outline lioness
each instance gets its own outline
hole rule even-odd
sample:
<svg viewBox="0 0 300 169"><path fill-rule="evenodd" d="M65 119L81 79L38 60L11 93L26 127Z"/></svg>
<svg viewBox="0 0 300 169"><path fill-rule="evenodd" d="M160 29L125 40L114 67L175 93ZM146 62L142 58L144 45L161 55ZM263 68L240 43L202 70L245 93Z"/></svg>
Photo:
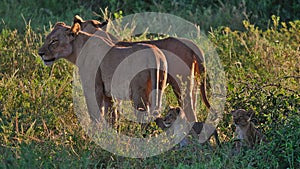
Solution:
<svg viewBox="0 0 300 169"><path fill-rule="evenodd" d="M79 72L84 89L85 88L84 84L94 80L90 78L96 77L95 82L96 99L101 111L101 116L103 117L105 112L112 107L112 95L110 89L112 81L112 76L117 67L124 59L128 59L131 54L135 56L135 52L140 52L141 56L137 57L138 60L143 54L147 54L147 63L142 63L146 66L151 65L148 69L140 72L136 75L130 83L130 98L123 98L132 100L136 109L141 108L147 111L147 105L150 105L150 112L158 111L161 105L162 93L165 87L167 75L167 65L165 56L157 47L147 44L134 44L129 47L119 47L115 45L108 40L101 37L84 32L82 32L79 24L75 24L71 27L59 21L54 27L52 31L47 35L43 45L38 51L39 54L46 65L50 65L55 61L61 58L63 58L78 66L79 68ZM99 49L100 53L96 53L96 56L100 56L102 52L106 54L100 63L98 70L90 70L97 72L94 77L90 75L94 72L89 72L82 75L83 70L90 67L84 67L85 61L84 59L81 64L76 61L85 44L92 38L91 48L93 44ZM150 92L155 93L151 96L151 100L149 102ZM131 68L132 66L130 62L126 67ZM159 85L162 91L158 92ZM91 96L86 96L87 100ZM94 118L91 120L100 120ZM87 46L83 49L87 50ZM88 53L90 51L84 51ZM83 58L87 60L89 58Z"/></svg>
<svg viewBox="0 0 300 169"><path fill-rule="evenodd" d="M163 118L157 118L155 121L158 126L164 130L172 126L173 125L181 125L179 124L174 124L174 123L178 118L182 118L181 114L183 114L183 110L179 107L174 107L176 108L170 108L165 117ZM202 122L195 122L189 134L195 137L199 136L203 128L204 123ZM207 138L210 138L213 134L214 136L214 137L218 146L221 146L219 139L218 134L216 130L214 130L212 134ZM182 146L185 145L187 141L186 138L180 142L181 147Z"/></svg>
<svg viewBox="0 0 300 169"><path fill-rule="evenodd" d="M91 20L84 21L82 18L76 15L73 22L81 25L83 31L90 33L95 33L100 36L103 36L107 38L112 40L116 45L123 46L130 46L137 43L143 43L152 44L156 46L163 51L167 59L168 65L168 73L167 82L171 85L178 100L179 105L183 107L186 114L187 119L191 122L197 121L196 112L194 111L196 107L196 93L199 86L200 88L200 92L205 105L208 109L212 108L207 98L206 93L206 73L204 63L204 59L203 52L191 41L187 39L181 38L176 38L170 37L160 40L147 41L135 42L125 42L119 41L112 35L106 32L101 29L105 24L100 23L99 21ZM187 90L185 91L181 91L182 88L181 84L187 82ZM182 82L178 82L174 76L174 75L178 75L182 78ZM178 57L184 63L182 64L173 60ZM200 78L195 78L197 83L194 83L194 76L199 74ZM184 70L183 68L186 64L189 68L189 71ZM180 98L184 92L184 98Z"/></svg>
<svg viewBox="0 0 300 169"><path fill-rule="evenodd" d="M266 141L265 136L260 133L255 127L253 123L250 121L252 116L254 112L252 110L248 111L247 111L243 109L239 109L231 112L235 126L236 126L236 137L235 144L237 153L238 152L240 152L242 146L244 146L244 145L250 148L254 148L255 144L258 144L263 141L265 142Z"/></svg>

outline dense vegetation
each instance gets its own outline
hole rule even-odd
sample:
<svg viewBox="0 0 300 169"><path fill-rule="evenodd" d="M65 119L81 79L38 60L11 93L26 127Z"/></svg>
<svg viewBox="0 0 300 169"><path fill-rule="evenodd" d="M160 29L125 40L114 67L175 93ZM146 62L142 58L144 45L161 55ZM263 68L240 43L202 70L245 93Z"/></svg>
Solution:
<svg viewBox="0 0 300 169"><path fill-rule="evenodd" d="M129 0L104 2L96 1L60 1L56 0L42 1L5 0L0 2L1 31L0 38L0 161L0 168L137 168L260 168L300 168L300 61L300 40L299 1L293 0L286 2L280 0L252 1L190 1L184 0L159 2L154 0L138 1ZM134 12L157 11L176 14L194 23L200 24L214 45L223 64L227 80L227 100L223 119L219 125L218 130L222 144L222 148L211 149L197 144L180 149L171 150L160 155L143 159L135 159L120 157L104 150L93 142L84 132L78 123L73 107L72 94L72 65L62 60L49 67L45 67L37 54L37 49L41 46L44 36L54 22L61 21L71 24L74 14L79 14L86 18L102 20L103 15L99 9L107 6L112 16L120 15L120 9L126 15ZM246 150L235 156L231 155L234 128L229 111L241 107L247 109L253 109L256 113L253 121L267 137L269 143L258 146L255 150Z"/></svg>
<svg viewBox="0 0 300 169"><path fill-rule="evenodd" d="M63 21L67 23L72 21L68 18L72 18L75 14L79 14L85 18L102 19L100 8L108 8L110 12L117 13L121 10L126 15L139 12L151 11L154 12L162 12L174 14L190 21L190 22L199 24L203 30L210 30L211 27L216 28L219 26L229 26L233 29L245 30L242 21L247 20L264 30L271 26L270 19L272 15L280 16L282 21L287 22L295 20L300 18L300 4L299 0L291 0L287 1L279 0L266 0L262 1L256 0L231 0L227 1L221 0L203 0L199 1L195 0L165 0L162 2L155 0L136 1L134 0L112 0L110 1L94 0L87 2L80 0L73 1L63 0L36 1L32 0L27 1L23 0L2 0L0 8L0 14L2 21L7 26L10 28L24 29L24 22L29 23L30 22L34 29L39 29L43 30L43 26L49 27L49 24L52 24L58 21ZM101 15L93 15L96 13Z"/></svg>

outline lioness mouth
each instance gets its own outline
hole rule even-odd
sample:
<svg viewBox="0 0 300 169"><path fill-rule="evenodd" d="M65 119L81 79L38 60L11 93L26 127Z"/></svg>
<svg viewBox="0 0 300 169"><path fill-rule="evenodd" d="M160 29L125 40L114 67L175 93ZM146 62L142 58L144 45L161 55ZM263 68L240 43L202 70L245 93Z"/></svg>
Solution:
<svg viewBox="0 0 300 169"><path fill-rule="evenodd" d="M51 58L53 59L44 59L44 62L51 62L55 61L55 58Z"/></svg>

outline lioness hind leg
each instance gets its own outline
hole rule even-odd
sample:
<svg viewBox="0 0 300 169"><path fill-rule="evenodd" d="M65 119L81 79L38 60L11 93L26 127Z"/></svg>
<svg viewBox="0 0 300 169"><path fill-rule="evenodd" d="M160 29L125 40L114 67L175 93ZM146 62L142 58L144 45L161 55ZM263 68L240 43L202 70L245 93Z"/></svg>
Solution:
<svg viewBox="0 0 300 169"><path fill-rule="evenodd" d="M159 80L160 75L159 70L156 70L152 69L153 70L150 70L151 83L150 102L150 115L154 117L159 115L159 112L158 112L161 106L161 97L160 97L162 94L161 90L159 88L159 84L160 78Z"/></svg>
<svg viewBox="0 0 300 169"><path fill-rule="evenodd" d="M113 106L113 102L110 98L106 97L104 99L105 104L104 102L105 106L105 113L106 111L105 117L106 119L104 120L107 120L110 125L115 126L117 125L118 117L118 110L117 108Z"/></svg>
<svg viewBox="0 0 300 169"><path fill-rule="evenodd" d="M134 121L141 123L143 123L146 119L148 117L146 117L149 111L149 100L151 89L151 82L150 75L149 71L147 71L146 70L138 73L131 82L130 87L131 92L131 96L134 106L134 116L135 116L133 120Z"/></svg>
<svg viewBox="0 0 300 169"><path fill-rule="evenodd" d="M213 134L215 139L218 146L221 147L221 145L217 131L216 129Z"/></svg>

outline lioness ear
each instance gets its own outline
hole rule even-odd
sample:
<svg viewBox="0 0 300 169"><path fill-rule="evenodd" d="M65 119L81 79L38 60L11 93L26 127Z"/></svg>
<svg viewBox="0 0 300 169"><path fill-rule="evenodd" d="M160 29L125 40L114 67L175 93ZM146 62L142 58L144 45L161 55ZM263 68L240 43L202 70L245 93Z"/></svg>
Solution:
<svg viewBox="0 0 300 169"><path fill-rule="evenodd" d="M106 19L105 21L97 25L100 29L101 28L107 25L109 21L109 20Z"/></svg>
<svg viewBox="0 0 300 169"><path fill-rule="evenodd" d="M57 22L54 26L54 28L59 27L61 27L62 25L62 27L67 25L63 22Z"/></svg>
<svg viewBox="0 0 300 169"><path fill-rule="evenodd" d="M75 15L74 17L73 24L78 23L81 25L82 21L83 23L84 21L79 15Z"/></svg>
<svg viewBox="0 0 300 169"><path fill-rule="evenodd" d="M70 31L71 35L74 35L72 36L77 35L78 35L78 33L81 29L81 27L79 23L74 23L71 28Z"/></svg>

